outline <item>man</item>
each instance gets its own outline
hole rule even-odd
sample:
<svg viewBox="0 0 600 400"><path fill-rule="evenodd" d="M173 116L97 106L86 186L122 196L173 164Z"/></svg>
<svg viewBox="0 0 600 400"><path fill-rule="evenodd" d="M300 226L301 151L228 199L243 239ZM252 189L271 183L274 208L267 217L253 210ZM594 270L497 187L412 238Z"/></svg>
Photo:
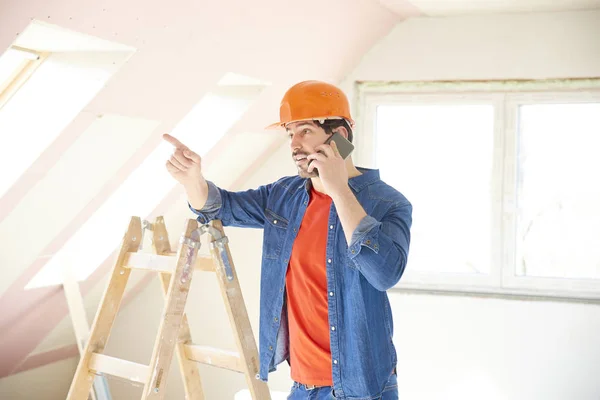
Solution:
<svg viewBox="0 0 600 400"><path fill-rule="evenodd" d="M284 128L289 135L292 158L298 169L298 176L286 177L254 190L231 192L219 188L202 176L200 156L169 135L164 138L175 146L174 155L165 163L169 172L186 190L190 209L197 214L200 224L218 218L227 226L264 228L262 263L259 336L260 372L256 377L264 381L280 362L288 361L294 383L289 399L397 399L396 352L392 341L393 331L392 314L386 291L398 282L405 268L409 248L412 206L403 195L380 180L378 171L355 167L350 157L342 158L335 143L323 144L335 131L352 142L353 123L347 98L339 88L323 82L307 81L295 85L286 92L280 106L280 121L272 126Z"/></svg>

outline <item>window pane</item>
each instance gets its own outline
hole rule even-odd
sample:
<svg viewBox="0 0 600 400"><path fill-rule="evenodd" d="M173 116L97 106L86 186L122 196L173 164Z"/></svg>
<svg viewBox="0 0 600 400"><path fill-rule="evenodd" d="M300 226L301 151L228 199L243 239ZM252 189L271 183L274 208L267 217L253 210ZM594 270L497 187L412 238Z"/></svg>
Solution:
<svg viewBox="0 0 600 400"><path fill-rule="evenodd" d="M551 104L547 105L524 105L519 108L519 170L518 203L519 207L517 245L517 275L528 276L600 279L600 158L598 154L600 147L600 104Z"/></svg>
<svg viewBox="0 0 600 400"><path fill-rule="evenodd" d="M173 151L173 146L163 141L159 145L131 174L111 197L105 202L64 246L49 261L28 284L25 288L29 289L60 284L63 280L62 268L69 265L77 280L84 280L119 246L123 230L132 215L144 217L150 214L170 190L177 184L165 169L164 162ZM186 116L171 133L203 157L210 150L247 109L259 92L253 97L244 96L234 97L209 92Z"/></svg>
<svg viewBox="0 0 600 400"><path fill-rule="evenodd" d="M377 108L376 129L376 156L382 179L403 193L413 205L413 217L412 238L409 260L410 270L457 273L486 274L490 273L491 249L491 181L493 162L494 110L492 105L382 105Z"/></svg>
<svg viewBox="0 0 600 400"><path fill-rule="evenodd" d="M23 56L23 54L10 48L0 55L0 94L2 91L2 89L10 84L9 80L13 78L16 73L25 65L27 60Z"/></svg>
<svg viewBox="0 0 600 400"><path fill-rule="evenodd" d="M96 65L91 57L86 63L77 57L64 52L64 54L54 54L43 63L29 79L0 110L0 131L3 135L4 142L0 148L0 167L3 171L0 175L0 197L21 177L27 169L60 134L65 128L101 89L110 77L110 70L103 65ZM24 148L27 151L17 151Z"/></svg>

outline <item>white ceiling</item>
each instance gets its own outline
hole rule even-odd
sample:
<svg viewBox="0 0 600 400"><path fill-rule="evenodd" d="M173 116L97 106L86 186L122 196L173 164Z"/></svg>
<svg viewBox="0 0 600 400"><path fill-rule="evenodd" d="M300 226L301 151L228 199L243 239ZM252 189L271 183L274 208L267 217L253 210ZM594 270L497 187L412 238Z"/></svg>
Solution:
<svg viewBox="0 0 600 400"><path fill-rule="evenodd" d="M425 16L439 17L457 15L480 14L508 13L545 12L568 11L594 9L600 8L600 0L462 0L413 0L409 2ZM405 16L408 8L406 0L378 0L385 6L400 16Z"/></svg>

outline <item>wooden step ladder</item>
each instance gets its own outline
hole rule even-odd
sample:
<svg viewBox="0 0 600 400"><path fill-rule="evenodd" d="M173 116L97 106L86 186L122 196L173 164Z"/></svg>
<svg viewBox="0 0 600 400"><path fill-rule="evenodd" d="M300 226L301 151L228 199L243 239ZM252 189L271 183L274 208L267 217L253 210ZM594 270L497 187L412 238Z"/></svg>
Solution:
<svg viewBox="0 0 600 400"><path fill-rule="evenodd" d="M163 217L158 217L153 224L145 221L143 226L139 217L132 217L124 237L90 333L67 396L67 400L86 400L96 375L106 374L144 384L142 399L163 399L166 394L166 384L173 353L177 354L179 366L183 376L185 395L187 400L203 400L204 396L197 362L244 373L253 400L270 400L270 394L266 383L256 379L259 368L258 352L227 241L221 221L216 220L206 225L199 225L196 220L188 219L177 252L172 253ZM162 283L165 303L150 363L146 365L136 363L103 354L132 269L139 269L158 272ZM238 353L192 344L190 330L184 310L194 270L215 271L234 333ZM210 235L211 257L198 256L200 238L205 232ZM154 253L139 252L143 239L143 235L146 230L152 231Z"/></svg>

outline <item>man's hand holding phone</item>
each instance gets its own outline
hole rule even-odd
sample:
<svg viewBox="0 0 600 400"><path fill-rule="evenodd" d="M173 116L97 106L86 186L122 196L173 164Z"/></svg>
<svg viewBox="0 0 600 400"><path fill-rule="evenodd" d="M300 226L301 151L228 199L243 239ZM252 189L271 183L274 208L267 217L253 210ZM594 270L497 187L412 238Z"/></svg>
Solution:
<svg viewBox="0 0 600 400"><path fill-rule="evenodd" d="M309 161L308 172L311 173L314 169L318 170L321 181L327 194L332 197L343 192L348 189L348 172L346 168L345 160L340 152L335 140L332 140L315 148L317 152L306 156Z"/></svg>

